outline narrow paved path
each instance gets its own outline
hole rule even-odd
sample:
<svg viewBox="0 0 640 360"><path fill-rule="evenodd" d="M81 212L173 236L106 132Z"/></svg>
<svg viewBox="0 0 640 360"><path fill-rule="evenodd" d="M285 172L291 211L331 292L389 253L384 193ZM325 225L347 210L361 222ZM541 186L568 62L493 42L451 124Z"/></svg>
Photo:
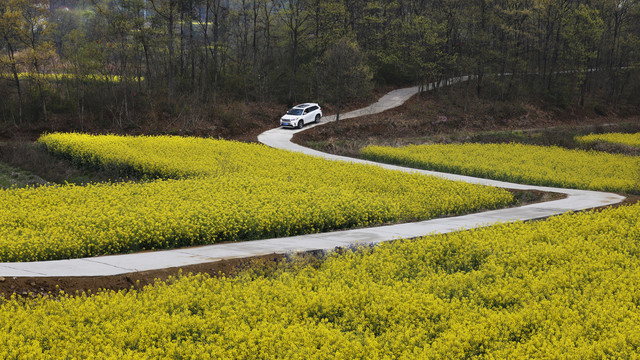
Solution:
<svg viewBox="0 0 640 360"><path fill-rule="evenodd" d="M212 245L171 250L64 260L21 263L0 263L0 277L62 277L85 276L108 276L140 271L147 271L186 266L228 259L299 251L326 250L360 244L372 244L402 238L411 238L433 233L443 233L484 226L498 222L538 219L570 211L575 211L613 204L623 201L625 197L610 193L532 186L407 168L328 154L306 148L290 142L294 134L318 125L314 124L299 130L276 128L259 135L259 141L272 147L299 152L332 160L371 164L392 170L412 172L478 184L514 189L547 191L567 194L564 199L511 208L453 217L429 220L420 222L297 236L291 237ZM369 107L343 114L340 119L349 118L381 112L401 105L419 91L419 86L391 91ZM328 116L322 119L320 124L335 121L335 117ZM464 77L454 79L448 83L468 80Z"/></svg>

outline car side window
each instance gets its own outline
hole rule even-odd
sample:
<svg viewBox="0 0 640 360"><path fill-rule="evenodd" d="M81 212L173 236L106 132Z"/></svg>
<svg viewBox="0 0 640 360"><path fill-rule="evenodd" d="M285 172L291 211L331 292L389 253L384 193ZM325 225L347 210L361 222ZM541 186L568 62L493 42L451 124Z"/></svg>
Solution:
<svg viewBox="0 0 640 360"><path fill-rule="evenodd" d="M309 112L313 112L313 111L317 110L317 106L313 106L308 109Z"/></svg>

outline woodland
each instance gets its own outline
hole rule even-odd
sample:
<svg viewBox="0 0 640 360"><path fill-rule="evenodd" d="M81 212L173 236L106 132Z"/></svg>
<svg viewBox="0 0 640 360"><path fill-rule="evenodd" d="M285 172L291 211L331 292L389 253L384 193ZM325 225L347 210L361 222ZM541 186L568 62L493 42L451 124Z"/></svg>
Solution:
<svg viewBox="0 0 640 360"><path fill-rule="evenodd" d="M3 0L0 4L0 127L88 131L143 132L150 124L165 123L164 132L172 127L244 128L259 120L276 123L282 109L300 102L316 101L334 112L351 103L368 100L375 89L427 84L462 75L477 76L465 85L456 87L456 94L467 111L470 97L494 101L537 101L559 109L570 107L596 109L603 105L615 107L638 103L640 96L640 3L636 0L474 0L470 1L440 0Z"/></svg>

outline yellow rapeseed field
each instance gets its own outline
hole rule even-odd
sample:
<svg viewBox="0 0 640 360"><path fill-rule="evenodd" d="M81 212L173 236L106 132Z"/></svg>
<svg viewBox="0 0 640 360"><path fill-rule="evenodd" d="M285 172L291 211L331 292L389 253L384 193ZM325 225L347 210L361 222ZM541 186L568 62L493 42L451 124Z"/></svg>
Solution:
<svg viewBox="0 0 640 360"><path fill-rule="evenodd" d="M75 80L78 77L74 74L64 73L51 73L43 74L26 72L17 73L20 80L43 79L49 81ZM81 80L88 81L110 82L117 83L122 81L124 77L117 75L89 74L81 76ZM13 79L14 75L10 73L2 73L0 77L7 79ZM127 77L131 81L144 81L144 77Z"/></svg>
<svg viewBox="0 0 640 360"><path fill-rule="evenodd" d="M48 186L0 191L0 261L29 261L72 258L212 243L287 236L401 221L419 220L489 208L502 207L514 203L513 196L504 190L449 181L420 175L389 171L376 167L328 161L259 145L209 139L165 136L156 137L98 136L75 134L48 134L38 140L49 150L86 166L109 167L147 177L146 182L98 184L83 186Z"/></svg>
<svg viewBox="0 0 640 360"><path fill-rule="evenodd" d="M131 359L161 358L224 359L454 359L477 358L514 359L549 358L584 359L637 358L640 342L640 204L595 212L562 215L543 221L511 224L399 242L327 255L319 264L289 263L270 271L247 271L234 278L212 278L205 276L185 276L139 290L103 293L88 296L8 300L0 305L0 358L78 358Z"/></svg>
<svg viewBox="0 0 640 360"><path fill-rule="evenodd" d="M360 150L363 158L418 168L527 184L633 193L640 193L640 158L638 157L594 151L572 150L551 146L538 146L513 143L509 144L485 144L468 143L456 144L412 145L398 148L375 146L368 146Z"/></svg>
<svg viewBox="0 0 640 360"><path fill-rule="evenodd" d="M584 143L605 142L617 144L627 145L629 146L640 147L640 133L630 134L624 133L607 133L603 134L593 134L581 136L574 138L580 143Z"/></svg>

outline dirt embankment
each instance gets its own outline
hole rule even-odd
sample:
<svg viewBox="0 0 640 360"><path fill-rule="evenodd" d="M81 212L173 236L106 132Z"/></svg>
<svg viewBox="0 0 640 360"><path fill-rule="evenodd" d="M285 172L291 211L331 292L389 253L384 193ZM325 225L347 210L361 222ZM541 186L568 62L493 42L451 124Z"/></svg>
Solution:
<svg viewBox="0 0 640 360"><path fill-rule="evenodd" d="M598 107L568 108L562 109L545 107L545 105L520 102L499 102L474 99L466 102L456 97L458 93L442 91L438 94L431 93L415 96L402 106L377 114L342 121L318 127L296 134L293 141L322 151L350 156L358 156L358 152L361 147L371 144L396 146L423 143L474 142L525 142L543 145L556 145L568 147L576 147L573 136L581 134L618 131L627 132L640 132L640 105L621 109ZM617 147L607 147L600 150L621 152Z"/></svg>
<svg viewBox="0 0 640 360"><path fill-rule="evenodd" d="M140 113L125 121L118 121L110 119L102 113L98 114L86 114L86 119L79 120L77 116L70 114L51 114L47 123L26 123L19 126L11 123L0 123L0 142L34 142L42 133L59 132L79 132L96 134L161 135L171 135L209 137L248 142L257 142L257 136L263 132L278 126L280 117L289 109L286 105L273 102L221 102L214 107L194 109L191 113L170 114L160 111L149 111ZM369 94L360 99L344 104L340 112L346 112L367 106L383 95L392 90L393 86L378 86ZM324 116L336 114L337 107L330 104L320 103ZM302 102L317 101L313 99L306 99Z"/></svg>
<svg viewBox="0 0 640 360"><path fill-rule="evenodd" d="M249 268L257 272L268 272L287 257L283 255L274 254L264 256L240 259L232 259L178 268L171 268L152 271L138 272L113 276L83 277L0 277L0 296L7 298L12 296L33 297L44 295L58 296L62 292L72 295L84 293L95 293L106 290L117 290L139 289L158 281L163 281L181 274L198 273L204 273L214 276L232 276L238 272Z"/></svg>

